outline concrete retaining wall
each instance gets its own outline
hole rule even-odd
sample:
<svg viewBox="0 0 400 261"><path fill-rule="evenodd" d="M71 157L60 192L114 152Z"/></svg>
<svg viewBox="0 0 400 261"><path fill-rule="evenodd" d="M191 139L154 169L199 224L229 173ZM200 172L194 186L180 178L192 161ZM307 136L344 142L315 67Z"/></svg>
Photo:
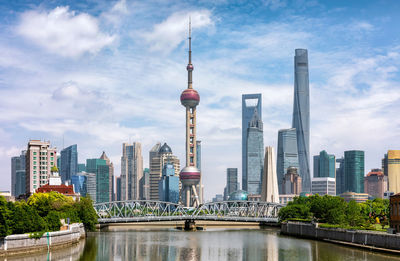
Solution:
<svg viewBox="0 0 400 261"><path fill-rule="evenodd" d="M297 222L289 222L281 224L281 233L288 235L314 239L340 241L350 243L378 248L400 250L400 234L389 234L381 232L366 231L338 229L328 228L318 228L313 224Z"/></svg>
<svg viewBox="0 0 400 261"><path fill-rule="evenodd" d="M49 248L53 248L59 246L79 242L80 239L85 237L85 232L83 224L71 224L68 230L52 232L46 232L40 239L29 238L29 234L10 235L0 240L0 255L12 254L13 253L38 251Z"/></svg>

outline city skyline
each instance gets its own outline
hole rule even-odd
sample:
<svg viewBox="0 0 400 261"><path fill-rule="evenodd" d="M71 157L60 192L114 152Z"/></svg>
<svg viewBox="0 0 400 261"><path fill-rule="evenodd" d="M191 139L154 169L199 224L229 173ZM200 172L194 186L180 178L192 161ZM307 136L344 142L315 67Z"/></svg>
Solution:
<svg viewBox="0 0 400 261"><path fill-rule="evenodd" d="M115 165L116 176L120 173L120 145L128 139L143 143L143 155L158 141L165 141L172 146L179 159L184 160L184 126L181 106L175 99L185 87L186 39L187 19L191 14L196 40L193 45L196 63L195 87L202 92L202 105L198 110L199 138L202 142L202 173L207 200L224 189L226 167L240 168L241 150L241 95L247 93L262 93L263 102L264 142L276 148L277 130L290 127L293 95L293 51L297 48L307 48L309 53L311 121L310 156L324 149L338 158L347 150L365 150L365 174L371 169L380 167L380 160L389 149L397 149L400 145L392 142L399 140L398 127L400 123L396 116L399 106L399 40L393 37L399 29L387 29L393 24L398 24L398 3L387 1L392 8L383 15L378 4L362 5L364 13L354 16L347 15L360 9L359 3L341 4L314 3L306 9L296 8L295 3L283 1L268 2L255 7L245 4L236 8L248 10L252 17L221 3L182 4L166 3L157 6L158 12L152 20L144 14L156 10L150 4L125 1L82 4L71 2L56 1L33 5L1 4L0 11L2 15L0 48L5 55L0 62L0 72L4 78L0 85L0 133L4 137L0 147L1 178L5 180L0 190L10 190L10 158L25 150L29 138L51 140L59 156L65 136L65 145L78 144L80 164L105 150ZM65 45L67 40L40 23L42 16L57 24L71 25L66 33L75 38L80 32L74 18L79 17L86 23L94 25L95 32L82 40L90 44ZM44 38L26 33L44 29ZM40 108L41 113L32 113L32 108ZM144 167L148 166L148 157L144 157ZM49 40L52 36L57 38L53 45ZM236 18L247 22L240 25Z"/></svg>

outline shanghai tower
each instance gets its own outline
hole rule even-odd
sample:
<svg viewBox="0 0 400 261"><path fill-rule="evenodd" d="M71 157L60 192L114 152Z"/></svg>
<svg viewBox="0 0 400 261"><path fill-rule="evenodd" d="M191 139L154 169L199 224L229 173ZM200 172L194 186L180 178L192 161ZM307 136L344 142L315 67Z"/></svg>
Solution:
<svg viewBox="0 0 400 261"><path fill-rule="evenodd" d="M295 49L294 68L295 73L294 78L294 99L293 112L292 127L296 129L299 166L299 172L302 179L302 191L307 192L311 192L311 182L309 161L310 157L309 147L310 129L310 114L309 91L309 83L308 60L308 54L306 49Z"/></svg>

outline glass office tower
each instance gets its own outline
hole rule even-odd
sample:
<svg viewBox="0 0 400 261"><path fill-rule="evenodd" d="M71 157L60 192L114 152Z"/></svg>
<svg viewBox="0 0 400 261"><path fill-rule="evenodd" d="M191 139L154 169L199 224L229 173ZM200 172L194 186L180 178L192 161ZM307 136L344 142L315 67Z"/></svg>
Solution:
<svg viewBox="0 0 400 261"><path fill-rule="evenodd" d="M302 192L311 192L310 160L309 148L310 126L310 121L309 123L310 115L309 92L309 83L308 60L308 54L306 49L295 49L294 66L295 71L294 84L294 96L293 115L292 128L296 128L299 165L300 169L299 173L302 179Z"/></svg>
<svg viewBox="0 0 400 261"><path fill-rule="evenodd" d="M25 177L26 171L26 151L22 151L20 156L12 157L11 160L11 195L15 197L17 197L22 194L25 194L25 189L26 185L25 183L26 175Z"/></svg>
<svg viewBox="0 0 400 261"><path fill-rule="evenodd" d="M162 175L162 176L159 182L159 200L162 201L176 203L180 202L179 201L179 177L175 176L175 172L174 165L171 163L167 163L163 166Z"/></svg>
<svg viewBox="0 0 400 261"><path fill-rule="evenodd" d="M246 185L247 191L249 194L256 195L261 194L261 184L264 162L264 154L263 131L263 125L261 119L258 114L257 109L254 109L253 117L249 124L247 129L247 133L246 166L247 167L246 172L247 175L246 180L247 184Z"/></svg>
<svg viewBox="0 0 400 261"><path fill-rule="evenodd" d="M110 193L112 193L112 191L110 191L110 169L108 165L107 164L106 160L102 159L87 159L86 164L86 168L88 173L95 173L96 195L95 199L91 198L97 202L95 203L109 202L110 197ZM87 182L89 183L89 176ZM89 195L89 188L87 192Z"/></svg>
<svg viewBox="0 0 400 261"><path fill-rule="evenodd" d="M58 166L59 168L61 178L63 183L67 181L70 181L72 176L77 174L78 172L78 157L77 146L78 145L74 144L62 150L61 153L60 162L61 166Z"/></svg>
<svg viewBox="0 0 400 261"><path fill-rule="evenodd" d="M282 194L282 185L284 177L289 167L293 167L297 169L297 173L299 173L299 167L298 154L296 134L296 129L293 128L289 129L285 129L279 130L278 135L278 140L277 163L277 176L279 193Z"/></svg>
<svg viewBox="0 0 400 261"><path fill-rule="evenodd" d="M364 193L364 151L353 150L351 151L344 151L344 161L345 183L345 192L350 191L348 192Z"/></svg>
<svg viewBox="0 0 400 261"><path fill-rule="evenodd" d="M236 168L227 168L227 179L226 192L226 196L228 196L232 193L238 190L238 169Z"/></svg>
<svg viewBox="0 0 400 261"><path fill-rule="evenodd" d="M320 154L313 157L314 169L314 177L325 177L336 178L335 157L335 155L331 155L329 154L324 150L320 152Z"/></svg>
<svg viewBox="0 0 400 261"><path fill-rule="evenodd" d="M342 158L336 159L336 163L338 163L338 168L336 168L336 195L339 195L345 192L345 182L344 163L344 157L340 157Z"/></svg>
<svg viewBox="0 0 400 261"><path fill-rule="evenodd" d="M74 187L74 192L76 193L80 193L81 196L85 197L87 193L87 176L81 172L75 175L71 176L71 183Z"/></svg>
<svg viewBox="0 0 400 261"><path fill-rule="evenodd" d="M248 136L247 138L248 132L249 124L253 116L255 108L257 111L260 119L262 119L262 98L261 94L243 94L242 97L242 186L243 190L248 191L247 184L247 146Z"/></svg>

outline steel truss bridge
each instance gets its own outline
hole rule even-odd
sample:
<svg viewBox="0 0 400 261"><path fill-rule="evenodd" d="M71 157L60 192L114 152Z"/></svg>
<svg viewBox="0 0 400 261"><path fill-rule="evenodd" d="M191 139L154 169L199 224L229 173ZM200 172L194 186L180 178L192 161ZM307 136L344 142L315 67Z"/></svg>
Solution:
<svg viewBox="0 0 400 261"><path fill-rule="evenodd" d="M276 203L248 201L227 201L207 203L203 204L196 208L188 208L181 205L169 202L138 200L127 200L93 204L98 216L98 222L101 224L139 222L174 221L189 221L193 222L197 220L224 221L248 222L271 223L278 223L278 211L283 205Z"/></svg>

